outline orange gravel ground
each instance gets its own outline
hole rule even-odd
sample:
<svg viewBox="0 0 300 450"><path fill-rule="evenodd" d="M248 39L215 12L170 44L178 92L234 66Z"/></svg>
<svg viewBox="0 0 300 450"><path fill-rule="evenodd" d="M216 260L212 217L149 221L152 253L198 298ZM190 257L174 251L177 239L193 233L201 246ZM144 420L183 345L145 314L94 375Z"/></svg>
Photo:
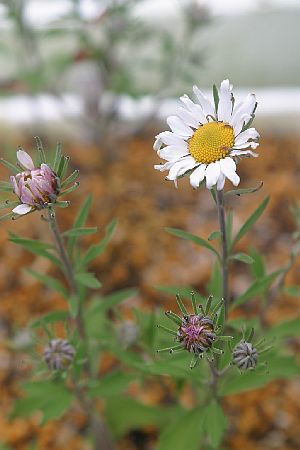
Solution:
<svg viewBox="0 0 300 450"><path fill-rule="evenodd" d="M109 220L115 216L120 220L113 242L92 268L103 283L103 293L130 286L137 286L141 292L139 298L134 300L135 305L148 309L158 304L166 308L174 304L174 299L159 294L152 286L165 284L180 285L192 285L202 292L210 274L212 259L206 251L166 234L162 227L169 226L182 228L205 237L217 228L216 213L211 197L206 189L195 191L191 190L187 179L181 180L177 191L172 183L164 181L164 174L153 170L153 165L159 161L152 147L152 136L133 139L129 144L119 144L111 157L106 159L101 148L89 147L70 142L65 144L66 151L72 158L73 167L80 169L81 188L70 196L73 204L66 210L59 210L61 227L65 229L70 226L76 208L89 192L93 192L94 202L89 224L100 228L98 239ZM75 407L58 422L53 421L43 426L39 426L39 417L9 419L8 414L20 392L18 386L28 371L26 356L22 359L11 350L10 339L21 331L32 318L51 310L64 308L64 300L39 284L21 269L27 266L46 273L52 270L47 262L6 241L8 229L23 236L49 239L47 227L35 214L25 219L0 224L0 381L1 396L0 413L0 440L16 450L30 449L30 443L35 437L38 450L84 450L89 448L81 436L85 426L85 418L79 407ZM252 187L264 181L264 188L258 193L230 200L230 207L236 211L234 226L237 230L243 220L265 195L271 194L271 200L266 212L249 236L243 239L239 247L239 251L247 251L248 246L254 244L266 256L269 272L286 261L292 242L293 221L289 211L289 202L300 197L298 189L300 178L300 146L297 137L272 136L261 140L260 158L244 160L239 164L239 173L242 180L241 187ZM287 382L281 381L273 382L263 389L229 397L225 406L230 417L230 426L226 448L236 450L265 450L270 449L295 450L300 448L299 422L300 410L300 379ZM273 304L268 313L268 321L273 322L299 315L299 302L296 298L281 296ZM155 443L155 429L141 430L139 438L132 433L121 441L120 450L152 450ZM165 387L153 380L142 394L137 388L137 395L150 403L158 403L168 389L172 391L172 383L165 379ZM231 275L231 288L234 296L246 288L250 280L246 265L237 263ZM293 285L299 280L299 260L287 279ZM16 146L25 139L15 136L9 140L10 147ZM299 341L290 342L292 351L299 351ZM253 314L255 306L247 307L247 315ZM96 238L87 236L83 242L87 244ZM182 401L189 404L188 390ZM1 170L2 180L8 172Z"/></svg>

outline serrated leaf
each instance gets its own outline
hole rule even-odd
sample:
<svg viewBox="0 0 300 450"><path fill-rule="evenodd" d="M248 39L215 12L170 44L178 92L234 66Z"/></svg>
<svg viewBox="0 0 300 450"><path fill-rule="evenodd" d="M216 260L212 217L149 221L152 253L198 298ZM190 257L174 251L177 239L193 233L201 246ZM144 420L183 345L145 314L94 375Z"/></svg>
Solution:
<svg viewBox="0 0 300 450"><path fill-rule="evenodd" d="M106 228L105 237L97 244L92 245L87 251L85 255L81 258L80 262L80 266L83 267L87 265L90 262L101 254L105 249L108 244L111 240L114 232L117 225L117 220L115 219L114 218Z"/></svg>
<svg viewBox="0 0 300 450"><path fill-rule="evenodd" d="M183 230L172 228L165 228L168 233L187 240L191 241L200 246L204 247L212 252L219 258L219 255L216 249L206 241L206 240L199 237Z"/></svg>
<svg viewBox="0 0 300 450"><path fill-rule="evenodd" d="M232 247L249 231L262 214L264 211L268 203L270 197L266 197L262 202L250 216L242 226L238 232L232 243Z"/></svg>
<svg viewBox="0 0 300 450"><path fill-rule="evenodd" d="M76 273L75 276L76 281L80 284L86 287L93 289L97 289L101 287L102 285L99 280L95 277L95 275L89 272L83 272L79 273Z"/></svg>
<svg viewBox="0 0 300 450"><path fill-rule="evenodd" d="M160 436L157 450L199 450L204 433L204 412L203 407L199 407L191 411L184 411L174 420L170 424Z"/></svg>
<svg viewBox="0 0 300 450"><path fill-rule="evenodd" d="M26 271L43 284L51 289L55 290L57 292L65 298L68 298L68 293L67 291L62 284L58 280L53 277L49 275L46 275L29 268L26 269Z"/></svg>
<svg viewBox="0 0 300 450"><path fill-rule="evenodd" d="M63 236L68 237L76 237L93 234L97 232L97 227L90 227L88 228L81 227L77 228L74 228L66 231L62 233Z"/></svg>
<svg viewBox="0 0 300 450"><path fill-rule="evenodd" d="M208 435L211 444L213 448L218 448L221 442L224 431L227 425L227 421L221 405L214 400L205 408L204 426L205 430Z"/></svg>
<svg viewBox="0 0 300 450"><path fill-rule="evenodd" d="M263 294L276 278L282 271L283 270L278 270L257 280L242 294L232 303L231 308L234 308L243 304L248 300L258 295Z"/></svg>
<svg viewBox="0 0 300 450"><path fill-rule="evenodd" d="M254 261L253 258L248 255L244 253L240 252L241 253L238 253L231 255L229 259L237 260L243 262L247 264L253 264Z"/></svg>
<svg viewBox="0 0 300 450"><path fill-rule="evenodd" d="M240 196L246 194L253 193L259 191L263 186L263 182L261 181L259 185L257 187L253 188L236 189L228 191L223 195L227 196L234 195Z"/></svg>

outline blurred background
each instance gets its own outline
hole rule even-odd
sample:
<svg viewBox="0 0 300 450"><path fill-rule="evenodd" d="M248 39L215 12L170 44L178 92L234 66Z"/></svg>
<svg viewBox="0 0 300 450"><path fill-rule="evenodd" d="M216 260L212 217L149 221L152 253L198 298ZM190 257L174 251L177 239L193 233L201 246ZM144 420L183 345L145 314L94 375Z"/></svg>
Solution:
<svg viewBox="0 0 300 450"><path fill-rule="evenodd" d="M167 128L164 120L178 105L178 95L191 94L194 83L210 94L211 86L228 77L233 84L236 98L255 91L259 103L255 125L262 136L258 159L240 162L241 187L254 187L262 180L265 186L258 194L230 200L229 209L235 209L235 230L264 196L271 193L271 201L266 213L249 236L240 245L241 252L253 247L263 252L270 272L286 262L293 242L292 236L295 226L290 211L292 201L299 200L300 138L300 73L299 40L300 5L298 0L163 0L1 0L0 5L0 114L1 156L11 160L18 145L31 152L35 146L33 136L39 135L50 154L60 140L74 167L80 169L80 190L70 198L72 206L60 214L61 228L68 228L79 205L89 192L93 193L94 202L89 225L99 226L99 236L112 216L120 219L114 242L92 268L103 283L103 294L125 287L138 287L139 295L122 312L129 317L131 305L148 310L174 306L174 299L162 286L180 287L189 286L205 294L213 261L206 252L166 234L164 226L179 227L206 238L217 225L216 211L207 190L192 191L186 179L180 181L178 190L152 167L159 162L152 147L155 134ZM41 427L32 419L10 418L8 412L20 393L18 383L25 378L28 370L12 350L25 344L27 321L47 311L65 308L63 299L42 287L22 270L25 266L48 272L52 270L46 263L7 242L7 231L47 240L48 232L44 224L34 215L14 223L3 223L0 230L0 391L0 449L60 449L67 446L73 450L86 448L80 434L83 419L73 411L59 423L53 422ZM272 449L295 450L300 448L300 440L297 423L300 412L300 380L272 382L264 389L229 398L225 403L231 423L225 449L262 450ZM297 296L279 296L266 314L270 323L299 314L299 301ZM120 443L120 449L155 449L155 429L130 430ZM237 263L231 281L232 296L236 296L246 289L251 279L244 265ZM153 380L140 395L144 402L159 403L162 387ZM297 285L300 271L296 263L287 281ZM254 301L245 312L250 317L256 312ZM299 350L299 342L292 340L291 351ZM7 172L1 169L1 179L7 179ZM87 237L83 246L93 241ZM163 389L173 389L167 382ZM109 359L102 371L111 365Z"/></svg>

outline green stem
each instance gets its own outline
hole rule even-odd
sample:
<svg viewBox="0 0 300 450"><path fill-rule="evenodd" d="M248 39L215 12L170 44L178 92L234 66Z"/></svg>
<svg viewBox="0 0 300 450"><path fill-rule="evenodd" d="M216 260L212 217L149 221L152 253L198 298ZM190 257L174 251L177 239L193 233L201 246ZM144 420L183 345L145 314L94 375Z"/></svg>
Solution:
<svg viewBox="0 0 300 450"><path fill-rule="evenodd" d="M114 450L115 448L108 430L105 424L101 419L98 414L94 400L90 399L73 380L75 388L74 389L75 393L86 413L90 427L94 440L94 450ZM80 298L80 293L75 278L72 264L66 251L63 239L58 226L55 213L52 208L48 208L48 219L56 246L58 254L62 263L67 281L69 285L71 295L74 295ZM84 345L86 354L86 359L85 370L87 375L90 380L93 379L93 374L91 364L91 359L89 350L88 339L85 327L81 302L79 300L79 305L77 314L75 318L78 334Z"/></svg>
<svg viewBox="0 0 300 450"><path fill-rule="evenodd" d="M226 230L225 214L224 201L224 197L223 190L219 191L216 191L217 206L219 223L220 230L221 236L221 259L222 281L222 297L224 298L225 312L225 317L227 318L229 303L229 285L228 262L228 248Z"/></svg>

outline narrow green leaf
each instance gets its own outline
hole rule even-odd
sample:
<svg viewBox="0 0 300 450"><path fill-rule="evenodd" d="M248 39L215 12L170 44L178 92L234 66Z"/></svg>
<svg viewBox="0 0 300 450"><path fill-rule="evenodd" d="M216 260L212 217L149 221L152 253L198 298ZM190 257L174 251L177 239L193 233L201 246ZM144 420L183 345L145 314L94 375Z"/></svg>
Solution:
<svg viewBox="0 0 300 450"><path fill-rule="evenodd" d="M101 287L102 285L99 281L95 276L95 275L89 272L80 272L82 273L77 273L75 276L76 281L82 285L89 288L93 289L97 289Z"/></svg>
<svg viewBox="0 0 300 450"><path fill-rule="evenodd" d="M37 148L39 155L40 159L40 163L46 163L46 157L43 146L41 139L37 136L34 137L34 138L36 141Z"/></svg>
<svg viewBox="0 0 300 450"><path fill-rule="evenodd" d="M102 254L108 244L111 240L112 238L117 225L117 220L115 219L114 218L106 228L105 237L97 244L92 245L87 251L85 255L81 258L80 265L82 267L88 265L90 261L91 261Z"/></svg>
<svg viewBox="0 0 300 450"><path fill-rule="evenodd" d="M253 247L249 248L249 253L253 260L254 261L250 268L251 272L255 278L260 278L266 275L266 271L264 259L262 255Z"/></svg>
<svg viewBox="0 0 300 450"><path fill-rule="evenodd" d="M54 246L52 244L43 242L36 240L23 238L13 233L10 233L9 241L12 242L16 244L30 246L33 248L39 249L43 250L54 249Z"/></svg>
<svg viewBox="0 0 300 450"><path fill-rule="evenodd" d="M224 433L224 431L227 425L227 420L220 404L214 400L206 407L205 412L204 427L206 432L208 435L211 444L214 449L219 447Z"/></svg>
<svg viewBox="0 0 300 450"><path fill-rule="evenodd" d="M79 187L80 183L78 182L75 183L70 187L66 189L65 190L60 192L60 197L64 195L70 194L71 193Z"/></svg>
<svg viewBox="0 0 300 450"><path fill-rule="evenodd" d="M58 171L59 166L62 154L62 147L61 143L57 143L56 148L54 160L53 165L53 169L56 174Z"/></svg>
<svg viewBox="0 0 300 450"><path fill-rule="evenodd" d="M83 228L85 227L80 227L78 228L74 228L66 231L61 234L66 237L76 237L93 234L97 232L97 227Z"/></svg>
<svg viewBox="0 0 300 450"><path fill-rule="evenodd" d="M9 182L4 181L0 181L0 191L5 192L12 192L13 190L11 183Z"/></svg>
<svg viewBox="0 0 300 450"><path fill-rule="evenodd" d="M56 201L52 206L58 207L61 208L66 208L70 205L70 201ZM50 207L50 204L49 205Z"/></svg>
<svg viewBox="0 0 300 450"><path fill-rule="evenodd" d="M259 191L263 186L263 182L262 180L258 186L254 188L236 189L228 191L223 195L227 196L234 195L240 196L246 194L253 193Z"/></svg>
<svg viewBox="0 0 300 450"><path fill-rule="evenodd" d="M40 273L32 269L26 268L28 269L24 269L43 284L51 289L55 290L57 292L65 298L68 298L68 294L66 290L62 284L57 280L51 276L43 274Z"/></svg>
<svg viewBox="0 0 300 450"><path fill-rule="evenodd" d="M65 187L66 186L74 181L75 181L75 180L79 174L79 170L75 170L72 174L67 177L61 184L61 188Z"/></svg>
<svg viewBox="0 0 300 450"><path fill-rule="evenodd" d="M218 112L219 98L219 93L217 88L215 84L213 84L213 94L215 109L216 113Z"/></svg>
<svg viewBox="0 0 300 450"><path fill-rule="evenodd" d="M265 291L272 283L282 271L282 269L276 271L257 280L241 295L232 303L231 308L234 308L243 304L248 300L252 298L265 292Z"/></svg>
<svg viewBox="0 0 300 450"><path fill-rule="evenodd" d="M12 172L17 174L18 173L22 170L15 165L9 162L2 158L0 158L0 163L8 169L12 171Z"/></svg>
<svg viewBox="0 0 300 450"><path fill-rule="evenodd" d="M214 239L220 238L221 234L220 231L215 231L213 232L209 235L208 240L209 241L216 240Z"/></svg>
<svg viewBox="0 0 300 450"><path fill-rule="evenodd" d="M88 311L88 314L94 316L95 314L102 313L109 310L118 305L122 302L138 294L138 290L134 288L130 288L128 289L123 289L106 296L102 298L96 297L92 303Z"/></svg>
<svg viewBox="0 0 300 450"><path fill-rule="evenodd" d="M259 218L261 216L267 205L270 197L266 197L258 207L250 216L242 226L233 241L232 246L232 247L247 233Z"/></svg>
<svg viewBox="0 0 300 450"><path fill-rule="evenodd" d="M42 326L42 324L50 324L55 323L60 321L64 321L68 318L69 314L68 311L63 311L59 310L61 311L54 311L47 314L33 321L30 326L33 328L36 328Z"/></svg>
<svg viewBox="0 0 300 450"><path fill-rule="evenodd" d="M244 253L240 253L242 252L238 253L237 253L230 256L229 259L237 260L243 262L247 264L253 264L254 262L253 258Z"/></svg>
<svg viewBox="0 0 300 450"><path fill-rule="evenodd" d="M73 226L75 229L83 227L87 219L90 209L92 201L92 197L93 196L89 195L88 196L81 207L75 219ZM73 254L72 253L76 244L77 237L72 237L70 238L69 239L68 246L68 250L69 254Z"/></svg>
<svg viewBox="0 0 300 450"><path fill-rule="evenodd" d="M212 246L205 240L197 236L179 229L171 228L165 228L168 233L176 236L193 242L200 246L202 246L206 248L212 252L219 258L219 255L216 249Z"/></svg>

